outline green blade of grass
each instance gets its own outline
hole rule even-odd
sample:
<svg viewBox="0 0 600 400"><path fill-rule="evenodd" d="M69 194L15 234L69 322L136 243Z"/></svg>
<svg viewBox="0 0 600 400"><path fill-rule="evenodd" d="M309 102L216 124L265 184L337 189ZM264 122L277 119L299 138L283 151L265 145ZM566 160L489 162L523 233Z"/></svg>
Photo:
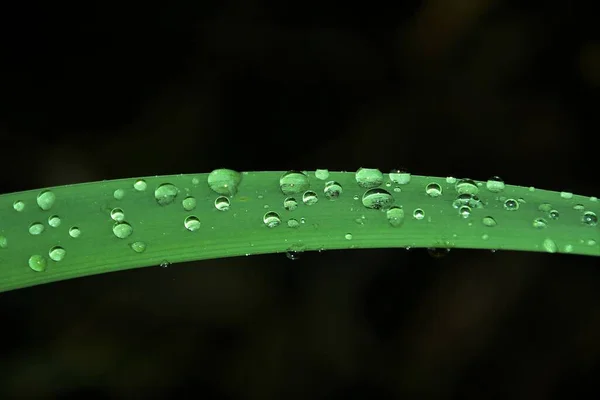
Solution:
<svg viewBox="0 0 600 400"><path fill-rule="evenodd" d="M228 170L218 170L213 173L149 177L87 183L0 195L0 292L55 281L126 269L196 260L281 252L298 252L315 250L406 247L497 249L600 256L600 231L597 224L600 202L595 198L490 182L483 182L436 177L412 176L409 181L382 174L376 170L363 169L360 173L317 171L284 175L283 171L238 173Z"/></svg>

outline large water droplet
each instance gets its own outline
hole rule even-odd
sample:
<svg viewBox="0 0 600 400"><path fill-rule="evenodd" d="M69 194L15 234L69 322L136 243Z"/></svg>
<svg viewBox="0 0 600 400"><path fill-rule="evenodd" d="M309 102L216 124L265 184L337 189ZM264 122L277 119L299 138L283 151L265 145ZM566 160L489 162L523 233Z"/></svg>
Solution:
<svg viewBox="0 0 600 400"><path fill-rule="evenodd" d="M389 179L396 184L405 185L411 182L411 173L403 169L393 169L389 174Z"/></svg>
<svg viewBox="0 0 600 400"><path fill-rule="evenodd" d="M228 211L230 207L230 199L224 196L219 196L215 201L215 207L220 211Z"/></svg>
<svg viewBox="0 0 600 400"><path fill-rule="evenodd" d="M366 208L375 209L387 209L392 206L394 202L394 198L387 190L379 188L373 188L375 189L370 189L365 192L362 197L362 203Z"/></svg>
<svg viewBox="0 0 600 400"><path fill-rule="evenodd" d="M113 226L113 232L116 237L122 239L126 238L132 234L133 230L133 228L128 223L123 221L124 222L116 222Z"/></svg>
<svg viewBox="0 0 600 400"><path fill-rule="evenodd" d="M337 199L342 193L343 191L342 187L338 182L334 181L330 181L325 184L324 191L326 198L333 200Z"/></svg>
<svg viewBox="0 0 600 400"><path fill-rule="evenodd" d="M115 208L111 210L110 215L111 219L115 220L113 221L121 222L125 219L125 215L123 210L120 208Z"/></svg>
<svg viewBox="0 0 600 400"><path fill-rule="evenodd" d="M425 216L425 213L423 209L419 208L418 208L413 211L413 217L418 220L423 220Z"/></svg>
<svg viewBox="0 0 600 400"><path fill-rule="evenodd" d="M28 263L29 267L34 271L38 272L42 272L46 270L47 265L47 261L45 257L41 255L33 255L29 257Z"/></svg>
<svg viewBox="0 0 600 400"><path fill-rule="evenodd" d="M301 193L309 189L310 183L308 176L301 172L297 171L288 171L281 176L279 184L280 184L280 188L283 194L288 195L296 194Z"/></svg>
<svg viewBox="0 0 600 400"><path fill-rule="evenodd" d="M425 189L427 195L431 197L438 197L442 195L442 190L441 186L437 183L433 182L427 185Z"/></svg>
<svg viewBox="0 0 600 400"><path fill-rule="evenodd" d="M573 197L573 193L564 191L562 192L560 192L560 197L564 199L571 199Z"/></svg>
<svg viewBox="0 0 600 400"><path fill-rule="evenodd" d="M318 198L317 194L313 191L308 190L310 191L306 191L303 195L303 203L308 206L316 204L318 202Z"/></svg>
<svg viewBox="0 0 600 400"><path fill-rule="evenodd" d="M348 240L352 240L353 236L351 233L347 233L346 235L345 233L345 239Z"/></svg>
<svg viewBox="0 0 600 400"><path fill-rule="evenodd" d="M391 206L386 212L386 216L388 221L390 225L394 227L398 227L402 225L404 221L405 217L404 210L401 208L397 206Z"/></svg>
<svg viewBox="0 0 600 400"><path fill-rule="evenodd" d="M36 223L32 223L29 227L29 233L32 235L40 235L44 230L45 229L43 224L39 222L34 222Z"/></svg>
<svg viewBox="0 0 600 400"><path fill-rule="evenodd" d="M461 179L456 182L455 187L456 191L460 194L468 194L473 195L473 196L477 194L479 189L477 185L473 180L469 179Z"/></svg>
<svg viewBox="0 0 600 400"><path fill-rule="evenodd" d="M242 178L242 174L236 171L229 169L216 169L209 174L207 179L209 187L215 192L222 195L229 196L233 196L236 194Z"/></svg>
<svg viewBox="0 0 600 400"><path fill-rule="evenodd" d="M315 176L316 178L321 180L325 180L329 177L329 173L328 169L317 169L315 172Z"/></svg>
<svg viewBox="0 0 600 400"><path fill-rule="evenodd" d="M137 253L143 253L146 249L147 246L146 246L145 242L139 241L137 241L132 243L131 242L130 246L133 251Z"/></svg>
<svg viewBox="0 0 600 400"><path fill-rule="evenodd" d="M383 184L384 177L381 171L377 169L367 168L359 168L355 174L355 178L358 185L363 188L368 189L374 188L379 186Z"/></svg>
<svg viewBox="0 0 600 400"><path fill-rule="evenodd" d="M48 218L48 222L49 226L56 228L56 227L60 226L61 222L61 218L57 215L53 215Z"/></svg>
<svg viewBox="0 0 600 400"><path fill-rule="evenodd" d="M134 182L133 186L136 191L145 191L147 187L147 183L143 179L139 179Z"/></svg>
<svg viewBox="0 0 600 400"><path fill-rule="evenodd" d="M66 254L66 250L63 248L59 246L55 246L50 249L49 254L50 259L57 262L63 260Z"/></svg>
<svg viewBox="0 0 600 400"><path fill-rule="evenodd" d="M271 229L280 225L281 221L279 214L275 212L271 211L264 214L263 219L264 224Z"/></svg>
<svg viewBox="0 0 600 400"><path fill-rule="evenodd" d="M505 186L505 184L503 180L499 177L495 176L491 178L486 182L486 187L489 191L494 193L498 193L504 190Z"/></svg>
<svg viewBox="0 0 600 400"><path fill-rule="evenodd" d="M283 204L285 209L289 211L297 210L298 204L295 198L291 197L289 197L285 199Z"/></svg>
<svg viewBox="0 0 600 400"><path fill-rule="evenodd" d="M195 209L197 204L197 201L195 197L191 196L187 196L182 202L182 204L183 208L187 211L191 211Z"/></svg>
<svg viewBox="0 0 600 400"><path fill-rule="evenodd" d="M471 208L468 206L461 206L459 209L459 214L461 217L466 219L467 218L471 215Z"/></svg>
<svg viewBox="0 0 600 400"><path fill-rule="evenodd" d="M40 208L45 211L49 210L54 204L56 199L56 196L52 191L48 190L44 190L38 194L37 199L37 203Z"/></svg>
<svg viewBox="0 0 600 400"><path fill-rule="evenodd" d="M122 200L124 197L126 193L123 189L116 189L113 194L114 198L117 200Z"/></svg>
<svg viewBox="0 0 600 400"><path fill-rule="evenodd" d="M189 216L184 219L184 225L186 229L192 232L198 231L200 229L201 223L199 219L195 216Z"/></svg>
<svg viewBox="0 0 600 400"><path fill-rule="evenodd" d="M164 183L157 187L155 191L155 198L158 204L162 206L165 206L172 203L175 199L179 191L179 190L175 185L168 183Z"/></svg>
<svg viewBox="0 0 600 400"><path fill-rule="evenodd" d="M15 211L21 212L23 211L25 207L25 203L23 201L19 200L18 200L13 203L13 207Z"/></svg>
<svg viewBox="0 0 600 400"><path fill-rule="evenodd" d="M74 238L78 238L81 234L81 230L77 227L74 226L69 229L69 235Z"/></svg>
<svg viewBox="0 0 600 400"><path fill-rule="evenodd" d="M299 221L293 218L290 218L287 223L288 227L293 228L295 228L299 227L300 223Z"/></svg>
<svg viewBox="0 0 600 400"><path fill-rule="evenodd" d="M547 228L547 223L545 219L541 218L535 218L533 222L533 227L537 229L542 229Z"/></svg>
<svg viewBox="0 0 600 400"><path fill-rule="evenodd" d="M587 211L583 214L582 218L582 222L586 225L591 226L596 226L598 223L598 218L596 214L591 211Z"/></svg>
<svg viewBox="0 0 600 400"><path fill-rule="evenodd" d="M511 198L504 201L504 209L508 211L515 211L519 209L519 202L518 202L514 199Z"/></svg>
<svg viewBox="0 0 600 400"><path fill-rule="evenodd" d="M555 253L558 251L558 247L554 241L555 240L549 239L551 238L546 238L543 242L543 247L547 252L551 253Z"/></svg>
<svg viewBox="0 0 600 400"><path fill-rule="evenodd" d="M493 217L489 216L485 216L487 217L483 217L482 222L485 226L489 227L493 227L497 225L497 224L496 220Z"/></svg>

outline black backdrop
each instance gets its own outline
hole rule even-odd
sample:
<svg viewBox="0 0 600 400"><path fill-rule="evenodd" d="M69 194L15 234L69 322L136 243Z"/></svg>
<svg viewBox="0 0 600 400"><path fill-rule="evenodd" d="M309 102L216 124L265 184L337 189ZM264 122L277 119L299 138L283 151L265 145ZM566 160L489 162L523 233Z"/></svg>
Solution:
<svg viewBox="0 0 600 400"><path fill-rule="evenodd" d="M355 170L361 166L389 169L403 167L418 175L447 175L485 179L498 174L508 183L598 196L598 89L600 85L600 42L593 12L567 2L511 2L476 0L469 2L405 2L393 9L370 3L326 5L315 2L267 4L252 0L212 6L208 4L131 7L87 4L85 9L15 3L0 13L0 127L2 166L0 189L3 193L78 182L148 175L203 172L222 167L244 170L310 169ZM563 255L455 250L439 260L423 250L386 249L306 253L294 262L281 255L234 258L127 271L61 282L0 294L2 339L0 350L0 397L105 398L200 395L215 399L320 398L393 398L415 394L427 398L560 398L594 386L600 358L600 267L597 259Z"/></svg>

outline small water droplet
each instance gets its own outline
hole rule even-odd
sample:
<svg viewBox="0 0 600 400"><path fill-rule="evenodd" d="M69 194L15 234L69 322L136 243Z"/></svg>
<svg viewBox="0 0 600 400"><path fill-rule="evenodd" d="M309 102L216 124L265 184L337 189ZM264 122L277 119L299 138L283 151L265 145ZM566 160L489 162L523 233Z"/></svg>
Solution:
<svg viewBox="0 0 600 400"><path fill-rule="evenodd" d="M123 189L116 189L113 194L114 198L117 200L122 200L124 197L126 193Z"/></svg>
<svg viewBox="0 0 600 400"><path fill-rule="evenodd" d="M560 197L564 199L571 199L573 197L573 193L564 191L562 192L560 192Z"/></svg>
<svg viewBox="0 0 600 400"><path fill-rule="evenodd" d="M123 210L120 208L115 208L111 210L110 215L111 219L115 220L113 221L121 222L125 219L125 215Z"/></svg>
<svg viewBox="0 0 600 400"><path fill-rule="evenodd" d="M318 202L318 198L317 194L313 191L306 191L303 195L303 203L308 206L316 204Z"/></svg>
<svg viewBox="0 0 600 400"><path fill-rule="evenodd" d="M420 220L424 219L425 215L425 211L420 208L418 208L413 211L413 217L418 220Z"/></svg>
<svg viewBox="0 0 600 400"><path fill-rule="evenodd" d="M50 249L49 254L50 259L56 262L63 260L66 254L66 250L63 248L59 246L55 246Z"/></svg>
<svg viewBox="0 0 600 400"><path fill-rule="evenodd" d="M352 240L353 236L351 233L347 233L346 235L345 233L345 239L348 240Z"/></svg>
<svg viewBox="0 0 600 400"><path fill-rule="evenodd" d="M450 248L439 248L435 247L437 248L427 248L427 251L429 255L433 258L439 259L444 257L448 255L450 251Z"/></svg>
<svg viewBox="0 0 600 400"><path fill-rule="evenodd" d="M555 253L558 251L558 247L554 241L555 240L549 239L551 238L546 238L543 242L543 247L547 252L551 253Z"/></svg>
<svg viewBox="0 0 600 400"><path fill-rule="evenodd" d="M482 222L485 226L489 227L493 227L497 225L497 224L496 220L493 217L489 216L485 216L487 217L483 217Z"/></svg>
<svg viewBox="0 0 600 400"><path fill-rule="evenodd" d="M325 180L329 177L329 173L328 169L317 169L315 172L315 176L316 178L321 180Z"/></svg>
<svg viewBox="0 0 600 400"><path fill-rule="evenodd" d="M294 261L298 260L300 257L300 252L294 251L287 251L286 253L286 257L291 260Z"/></svg>
<svg viewBox="0 0 600 400"><path fill-rule="evenodd" d="M368 189L377 187L383 184L384 177L380 170L371 168L359 168L355 174L355 178L358 185L363 188Z"/></svg>
<svg viewBox="0 0 600 400"><path fill-rule="evenodd" d="M200 183L200 179L197 177L193 177L191 181L193 185L198 185Z"/></svg>
<svg viewBox="0 0 600 400"><path fill-rule="evenodd" d="M290 218L287 223L288 227L293 228L295 228L299 227L300 223L299 221L293 218Z"/></svg>
<svg viewBox="0 0 600 400"><path fill-rule="evenodd" d="M32 223L29 227L29 233L32 235L40 235L44 230L45 229L43 224L39 222L34 222L36 223Z"/></svg>
<svg viewBox="0 0 600 400"><path fill-rule="evenodd" d="M146 246L145 242L141 241L137 241L132 243L131 242L130 246L133 251L137 253L143 253L146 249L147 246Z"/></svg>
<svg viewBox="0 0 600 400"><path fill-rule="evenodd" d="M215 201L215 207L220 211L228 211L230 208L230 199L224 196L219 196Z"/></svg>
<svg viewBox="0 0 600 400"><path fill-rule="evenodd" d="M208 186L215 192L221 195L229 196L233 196L236 194L242 178L242 175L237 171L229 169L215 169L207 177Z"/></svg>
<svg viewBox="0 0 600 400"><path fill-rule="evenodd" d="M447 176L449 177L446 177L446 183L451 184L455 184L457 180L457 178L451 176Z"/></svg>
<svg viewBox="0 0 600 400"><path fill-rule="evenodd" d="M281 222L281 219L278 213L271 211L266 213L265 213L263 217L263 221L266 226L270 228L273 228L279 226Z"/></svg>
<svg viewBox="0 0 600 400"><path fill-rule="evenodd" d="M538 206L538 210L546 213L550 212L552 209L552 205L548 203L543 203Z"/></svg>
<svg viewBox="0 0 600 400"><path fill-rule="evenodd" d="M8 241L6 237L2 235L0 235L0 249L4 249L8 247Z"/></svg>
<svg viewBox="0 0 600 400"><path fill-rule="evenodd" d="M43 190L43 191L39 193L36 200L39 207L41 209L45 211L49 210L54 204L56 199L56 196L52 191L48 190Z"/></svg>
<svg viewBox="0 0 600 400"><path fill-rule="evenodd" d="M77 227L74 226L69 229L69 235L74 238L78 238L81 234L81 230Z"/></svg>
<svg viewBox="0 0 600 400"><path fill-rule="evenodd" d="M574 248L572 244L566 244L563 251L566 253L572 253L574 250Z"/></svg>
<svg viewBox="0 0 600 400"><path fill-rule="evenodd" d="M455 187L456 190L458 194L469 194L474 196L478 193L479 189L477 185L474 180L468 179L461 179L456 182Z"/></svg>
<svg viewBox="0 0 600 400"><path fill-rule="evenodd" d="M375 189L370 189L365 192L362 197L362 202L363 206L370 209L374 209L378 210L382 209L385 210L392 206L395 200L394 198L387 190L379 188L373 188Z"/></svg>
<svg viewBox="0 0 600 400"><path fill-rule="evenodd" d="M33 255L29 257L28 264L30 268L34 271L38 272L42 272L46 270L47 266L47 261L45 257L41 255Z"/></svg>
<svg viewBox="0 0 600 400"><path fill-rule="evenodd" d="M171 264L168 260L165 260L161 261L161 262L159 266L162 268L168 268Z"/></svg>
<svg viewBox="0 0 600 400"><path fill-rule="evenodd" d="M575 204L573 207L574 210L580 211L584 211L585 209L585 207L581 204Z"/></svg>
<svg viewBox="0 0 600 400"><path fill-rule="evenodd" d="M468 206L461 206L459 209L459 214L461 217L466 219L467 218L471 215L471 208Z"/></svg>
<svg viewBox="0 0 600 400"><path fill-rule="evenodd" d="M157 202L160 206L165 206L172 203L175 199L179 192L179 189L175 185L168 183L160 184L155 191L155 198Z"/></svg>
<svg viewBox="0 0 600 400"><path fill-rule="evenodd" d="M533 222L533 227L537 229L542 229L547 228L547 223L545 219L541 218L535 218Z"/></svg>
<svg viewBox="0 0 600 400"><path fill-rule="evenodd" d="M182 200L182 207L187 211L191 211L195 209L197 205L197 201L195 197L191 196L188 196Z"/></svg>
<svg viewBox="0 0 600 400"><path fill-rule="evenodd" d="M425 189L427 195L431 197L438 197L442 195L442 188L438 183L432 182L427 185Z"/></svg>
<svg viewBox="0 0 600 400"><path fill-rule="evenodd" d="M486 187L489 191L494 193L498 193L503 191L505 187L505 183L504 182L500 177L496 176L489 178L486 183Z"/></svg>
<svg viewBox="0 0 600 400"><path fill-rule="evenodd" d="M21 212L23 211L25 207L25 203L23 201L19 200L18 200L13 203L13 207L15 211Z"/></svg>
<svg viewBox="0 0 600 400"><path fill-rule="evenodd" d="M487 234L483 234L482 237L483 240L487 240L489 239L489 235Z"/></svg>
<svg viewBox="0 0 600 400"><path fill-rule="evenodd" d="M186 229L192 232L194 232L200 229L201 223L199 219L195 216L191 215L193 216L189 216L184 219L184 225Z"/></svg>
<svg viewBox="0 0 600 400"><path fill-rule="evenodd" d="M404 185L409 184L411 180L411 173L404 169L400 168L401 169L393 169L389 174L389 179L393 182L397 184Z"/></svg>
<svg viewBox="0 0 600 400"><path fill-rule="evenodd" d="M285 199L283 204L285 209L289 211L293 211L297 209L298 205L298 203L295 198L291 197L288 197Z"/></svg>
<svg viewBox="0 0 600 400"><path fill-rule="evenodd" d="M398 227L402 225L404 221L405 217L404 210L401 208L397 206L391 206L386 212L386 216L389 223L392 227Z"/></svg>
<svg viewBox="0 0 600 400"><path fill-rule="evenodd" d="M586 225L591 226L596 226L598 223L598 218L596 214L591 211L587 211L583 214L582 218L582 222Z"/></svg>
<svg viewBox="0 0 600 400"><path fill-rule="evenodd" d="M57 215L53 215L48 218L48 222L49 226L56 228L57 227L61 224L61 220Z"/></svg>
<svg viewBox="0 0 600 400"><path fill-rule="evenodd" d="M308 190L310 186L310 182L308 176L302 172L296 171L288 171L282 175L279 182L282 193L286 195L298 194Z"/></svg>
<svg viewBox="0 0 600 400"><path fill-rule="evenodd" d="M508 211L515 211L519 209L519 202L518 202L514 199L511 198L504 201L504 209Z"/></svg>
<svg viewBox="0 0 600 400"><path fill-rule="evenodd" d="M144 179L139 179L134 182L133 186L135 190L141 192L141 191L145 191L147 188L147 184Z"/></svg>
<svg viewBox="0 0 600 400"><path fill-rule="evenodd" d="M325 197L330 200L334 200L338 198L342 193L343 191L342 187L338 182L334 181L330 181L325 184L324 191Z"/></svg>
<svg viewBox="0 0 600 400"><path fill-rule="evenodd" d="M557 220L559 217L559 213L558 211L553 209L554 210L550 210L548 214L550 219Z"/></svg>
<svg viewBox="0 0 600 400"><path fill-rule="evenodd" d="M122 222L116 222L113 226L113 232L116 237L122 239L126 238L132 234L133 230L133 229L130 224L124 221Z"/></svg>

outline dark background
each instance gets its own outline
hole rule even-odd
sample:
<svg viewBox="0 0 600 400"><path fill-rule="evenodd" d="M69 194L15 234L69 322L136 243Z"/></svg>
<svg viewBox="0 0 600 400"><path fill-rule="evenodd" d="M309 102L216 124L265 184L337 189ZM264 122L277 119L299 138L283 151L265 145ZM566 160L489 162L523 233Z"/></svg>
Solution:
<svg viewBox="0 0 600 400"><path fill-rule="evenodd" d="M0 193L88 181L148 175L203 172L222 167L244 170L327 169L352 171L363 165L384 170L403 167L418 175L450 175L483 180L498 174L508 183L598 196L598 89L600 85L600 45L596 15L581 2L461 1L406 1L392 9L375 3L265 2L242 0L224 5L169 3L164 8L112 6L104 2L78 9L16 2L0 12L0 116L1 158ZM200 395L217 399L397 398L407 394L433 398L560 398L595 388L600 364L600 270L597 258L530 253L453 250L447 257L433 258L424 250L383 249L308 253L293 262L281 254L207 261L99 275L0 294L0 397L99 398Z"/></svg>

